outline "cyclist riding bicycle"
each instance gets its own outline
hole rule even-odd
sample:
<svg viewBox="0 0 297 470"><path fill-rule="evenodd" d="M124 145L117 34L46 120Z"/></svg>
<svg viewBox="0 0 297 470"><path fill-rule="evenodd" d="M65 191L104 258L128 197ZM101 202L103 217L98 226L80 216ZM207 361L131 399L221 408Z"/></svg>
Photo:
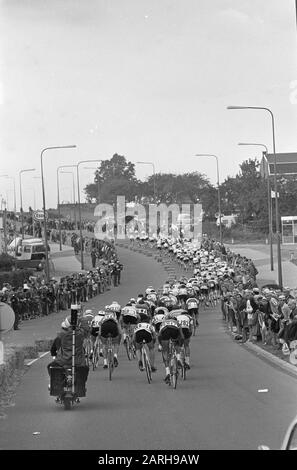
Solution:
<svg viewBox="0 0 297 470"><path fill-rule="evenodd" d="M130 305L126 305L128 306L123 307L121 314L121 323L123 334L123 342L125 343L127 335L131 329L132 328L134 329L136 324L140 321L140 317L136 310L135 306Z"/></svg>
<svg viewBox="0 0 297 470"><path fill-rule="evenodd" d="M111 304L106 306L105 309L107 311L115 312L118 320L120 319L121 311L121 305L116 301L112 301L112 303Z"/></svg>
<svg viewBox="0 0 297 470"><path fill-rule="evenodd" d="M196 322L196 326L199 326L198 317L199 319L199 301L198 299L194 297L191 297L187 299L186 303L186 307L187 311L194 321L194 318Z"/></svg>
<svg viewBox="0 0 297 470"><path fill-rule="evenodd" d="M149 305L143 300L139 300L139 302L135 305L136 311L139 314L141 322L145 322L149 323L151 319L151 315Z"/></svg>
<svg viewBox="0 0 297 470"><path fill-rule="evenodd" d="M79 324L82 328L86 329L87 332L90 332L91 328L91 325L92 321L94 318L93 310L92 309L88 309L83 313L82 318L81 316L79 320Z"/></svg>
<svg viewBox="0 0 297 470"><path fill-rule="evenodd" d="M97 316L96 314L91 322L91 331L92 349L90 357L91 360L92 358L92 357L94 346L96 339L98 336L101 322L106 314L107 313L103 310L99 310L97 314ZM102 348L100 348L99 353L99 354L102 358L103 355Z"/></svg>
<svg viewBox="0 0 297 470"><path fill-rule="evenodd" d="M158 337L158 341L162 348L163 361L165 366L165 376L164 380L166 383L170 383L170 378L169 357L169 340L171 339L174 343L176 348L177 354L177 358L179 362L179 365L181 365L180 354L180 347L184 338L183 334L182 329L175 318L167 318L171 313L170 311L165 317L160 327Z"/></svg>
<svg viewBox="0 0 297 470"><path fill-rule="evenodd" d="M184 346L185 352L185 367L190 370L190 341L192 334L192 329L193 317L188 314L186 310L181 309L179 310L175 310L170 313L170 317L175 317L179 325L182 329L183 334L183 338L181 341L180 346ZM177 354L178 361L180 361L180 356L181 355Z"/></svg>
<svg viewBox="0 0 297 470"><path fill-rule="evenodd" d="M116 368L118 365L118 353L121 340L122 336L122 332L121 328L116 312L107 312L100 323L99 336L103 346L103 354L104 362L103 367L104 369L108 368L107 359L108 336L111 336L113 345L115 346L114 359L114 364Z"/></svg>
<svg viewBox="0 0 297 470"><path fill-rule="evenodd" d="M167 308L166 307L162 307L160 306L155 309L154 315L152 319L151 323L154 327L157 334L159 333L159 330L162 323L165 317L169 312ZM159 343L158 350L160 351L163 349Z"/></svg>
<svg viewBox="0 0 297 470"><path fill-rule="evenodd" d="M139 368L142 372L144 369L143 364L141 358L141 350L144 339L147 345L149 350L149 354L152 372L156 372L156 368L154 364L155 362L155 355L154 350L156 339L156 333L154 327L150 323L144 322L140 322L134 329L133 339L136 351L136 354L138 361Z"/></svg>

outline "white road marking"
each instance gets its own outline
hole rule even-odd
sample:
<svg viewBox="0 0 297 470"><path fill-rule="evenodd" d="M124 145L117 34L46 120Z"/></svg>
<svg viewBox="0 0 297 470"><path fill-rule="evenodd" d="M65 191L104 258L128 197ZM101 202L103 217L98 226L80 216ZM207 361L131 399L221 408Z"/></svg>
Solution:
<svg viewBox="0 0 297 470"><path fill-rule="evenodd" d="M268 392L268 389L259 389L258 392L260 393L264 393Z"/></svg>
<svg viewBox="0 0 297 470"><path fill-rule="evenodd" d="M50 351L48 351L42 354L37 358L36 358L28 363L27 362L27 366L30 366L31 365L38 360L48 354L49 354Z"/></svg>

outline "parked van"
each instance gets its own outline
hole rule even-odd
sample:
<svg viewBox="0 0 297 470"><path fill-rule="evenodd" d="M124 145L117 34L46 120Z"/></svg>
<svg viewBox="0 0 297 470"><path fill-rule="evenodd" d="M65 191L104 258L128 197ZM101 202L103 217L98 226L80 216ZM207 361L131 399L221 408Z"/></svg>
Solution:
<svg viewBox="0 0 297 470"><path fill-rule="evenodd" d="M46 257L44 241L40 238L25 238L17 237L8 245L7 250L8 254L15 258L16 262L16 267L21 268L34 268L38 270L42 270L44 266L44 262ZM49 246L48 251L49 253Z"/></svg>

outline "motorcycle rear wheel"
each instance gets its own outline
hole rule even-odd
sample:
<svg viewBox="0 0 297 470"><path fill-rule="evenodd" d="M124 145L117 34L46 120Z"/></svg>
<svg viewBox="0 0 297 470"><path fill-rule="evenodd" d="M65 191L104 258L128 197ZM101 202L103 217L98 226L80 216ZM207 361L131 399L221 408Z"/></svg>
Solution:
<svg viewBox="0 0 297 470"><path fill-rule="evenodd" d="M70 397L65 397L63 400L64 405L64 409L66 410L70 410L71 408L72 401Z"/></svg>

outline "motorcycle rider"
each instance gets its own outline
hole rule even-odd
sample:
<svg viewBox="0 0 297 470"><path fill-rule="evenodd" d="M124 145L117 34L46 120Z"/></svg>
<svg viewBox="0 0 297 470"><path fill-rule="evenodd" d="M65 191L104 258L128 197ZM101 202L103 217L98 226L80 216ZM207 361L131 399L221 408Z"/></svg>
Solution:
<svg viewBox="0 0 297 470"><path fill-rule="evenodd" d="M50 351L55 360L47 365L49 376L51 367L72 367L72 342L73 330L71 326L71 317L69 314L61 325L61 330L55 338ZM84 348L84 341L87 335L87 331L79 326L75 330L75 365L80 376L83 382L86 383L88 377L89 369L86 363Z"/></svg>

